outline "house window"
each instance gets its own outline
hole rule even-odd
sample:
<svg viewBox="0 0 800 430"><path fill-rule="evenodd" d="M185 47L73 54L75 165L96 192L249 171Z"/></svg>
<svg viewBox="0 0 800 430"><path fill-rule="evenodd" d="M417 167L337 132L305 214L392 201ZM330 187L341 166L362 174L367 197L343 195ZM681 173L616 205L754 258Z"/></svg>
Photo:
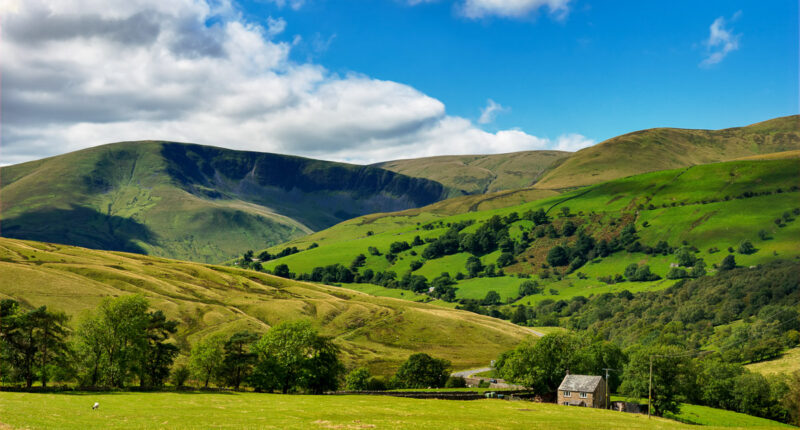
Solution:
<svg viewBox="0 0 800 430"><path fill-rule="evenodd" d="M585 392L580 392L579 396L581 397L579 398L587 398L587 393Z"/></svg>
<svg viewBox="0 0 800 430"><path fill-rule="evenodd" d="M571 397L571 392L569 391L564 391L564 397Z"/></svg>

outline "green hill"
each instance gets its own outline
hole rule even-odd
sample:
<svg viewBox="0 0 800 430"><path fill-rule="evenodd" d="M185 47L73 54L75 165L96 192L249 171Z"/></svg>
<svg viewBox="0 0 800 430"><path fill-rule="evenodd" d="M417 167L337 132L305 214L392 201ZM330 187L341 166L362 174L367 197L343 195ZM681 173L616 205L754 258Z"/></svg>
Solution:
<svg viewBox="0 0 800 430"><path fill-rule="evenodd" d="M561 189L594 184L609 180L652 171L671 169L723 161L728 161L743 157L800 149L800 116L795 115L769 120L748 126L719 130L695 130L668 128L659 128L634 132L613 138L577 152L548 172L536 183L535 187L545 189Z"/></svg>
<svg viewBox="0 0 800 430"><path fill-rule="evenodd" d="M163 310L169 317L181 321L177 342L185 351L200 338L215 332L231 333L244 329L263 331L284 320L309 319L326 335L332 336L342 349L344 362L350 366L365 365L378 374L390 374L412 353L422 351L451 360L455 368L471 368L485 365L502 351L510 348L532 333L528 330L496 319L427 304L374 296L341 288L291 281L258 272L116 252L91 250L67 246L0 238L0 298L12 298L30 306L45 305L52 309L64 311L76 318L84 311L93 308L105 297L136 293L144 294L155 308Z"/></svg>
<svg viewBox="0 0 800 430"><path fill-rule="evenodd" d="M533 184L547 171L572 154L562 151L526 151L513 153L485 155L473 155L439 156L413 159L397 160L379 163L375 165L379 167L410 176L434 180L454 189L458 189L470 194L486 193L527 187Z"/></svg>
<svg viewBox="0 0 800 430"><path fill-rule="evenodd" d="M204 262L218 262L232 257L243 247L255 248L286 241L362 214L400 210L430 204L452 194L440 184L424 179L412 178L374 167L350 165L275 154L237 151L199 145L145 141L112 144L0 169L2 185L2 236L68 244L99 249L127 251Z"/></svg>
<svg viewBox="0 0 800 430"><path fill-rule="evenodd" d="M457 280L456 299L482 299L490 289L497 291L503 300L518 300L519 277L532 276L541 286L542 292L519 299L518 303L531 303L551 298L558 299L627 289L633 292L670 286L677 280L665 278L676 258L671 252L654 251L661 240L672 250L685 246L694 247L693 256L704 259L711 274L732 248L738 265L749 266L777 259L800 257L800 222L795 221L800 211L800 163L795 159L782 160L725 162L650 173L611 181L558 195L502 208L451 215L422 209L392 214L375 214L353 219L316 233L269 249L273 254L289 245L304 249L315 242L319 247L270 261L264 265L268 270L285 263L296 274L311 273L315 267L337 264L349 266L360 253L366 257L359 271L394 272L398 281L415 266L422 264L410 273L425 277L429 283L445 271L454 279L458 273L467 274L466 263L471 254L462 250L433 258L424 258L430 242L440 239L457 223L473 222L457 233L463 235L476 234L492 216L499 216L509 238L513 259L500 276L480 276ZM547 267L549 251L556 246L575 247L581 230L597 243L618 239L627 223L635 227L635 240L641 247L630 251L621 249L604 256L592 255L572 272L566 267ZM611 283L600 280L623 273L630 263L646 264L661 278L655 281ZM483 265L495 264L495 269L501 268L498 260L503 252L499 245L488 252L476 253ZM550 224L537 226L524 214L539 209L546 210L551 219ZM398 252L390 252L391 244L397 242L413 243L415 236L420 236L422 243ZM753 244L755 252L742 254L735 252L745 239ZM575 226L577 230L567 237L562 232L567 221ZM551 225L558 236L553 238L547 231ZM447 200L430 207L446 205Z"/></svg>

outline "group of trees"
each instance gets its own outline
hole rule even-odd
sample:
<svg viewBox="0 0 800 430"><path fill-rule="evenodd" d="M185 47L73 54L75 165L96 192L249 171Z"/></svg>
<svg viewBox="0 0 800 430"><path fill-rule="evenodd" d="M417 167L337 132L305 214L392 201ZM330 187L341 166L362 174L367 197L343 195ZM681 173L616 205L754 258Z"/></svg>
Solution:
<svg viewBox="0 0 800 430"><path fill-rule="evenodd" d="M345 387L349 391L375 391L389 389L417 389L465 386L463 378L454 378L450 376L451 363L447 360L435 358L425 353L417 353L411 355L398 369L388 382L372 376L366 368L359 368L352 371L346 377Z"/></svg>
<svg viewBox="0 0 800 430"><path fill-rule="evenodd" d="M652 362L652 406L654 414L677 413L682 402L706 405L783 421L795 420L800 390L800 371L790 377L768 377L748 371L742 364L726 362L715 354L704 355L688 353L685 347L663 340L645 345L634 345L623 350L616 343L592 337L585 332L581 335L566 332L547 335L535 342L524 342L513 350L503 353L496 362L495 373L506 380L529 387L540 393L554 393L566 373L603 375L606 368L614 370L610 373L608 382L611 392L619 392L633 398L647 398L651 384L650 371Z"/></svg>
<svg viewBox="0 0 800 430"><path fill-rule="evenodd" d="M196 379L206 388L213 381L218 385L238 389L245 384L261 392L304 392L316 394L337 388L344 368L338 358L339 350L330 338L319 335L318 331L308 321L283 322L260 336L256 333L245 331L235 333L227 338L219 334L210 336L195 344L190 353L189 367Z"/></svg>
<svg viewBox="0 0 800 430"><path fill-rule="evenodd" d="M50 381L77 382L78 386L123 388L136 383L143 388L160 388L172 377L176 385L182 385L191 376L206 388L210 383L239 390L245 384L259 391L267 391L320 393L338 388L344 368L338 358L339 350L331 339L320 335L309 321L284 322L272 328L262 335L246 331L238 332L228 337L221 334L210 335L194 344L188 358L188 365L174 365L180 349L173 339L178 329L178 322L167 318L161 310L151 310L148 301L139 294L103 299L98 307L84 316L72 332L68 327L66 314L50 311L45 307L26 309L18 302L11 300L0 300L0 345L3 381L21 382L30 389L37 380L45 388Z"/></svg>
<svg viewBox="0 0 800 430"><path fill-rule="evenodd" d="M73 333L67 326L68 319L64 313L48 311L46 306L26 311L21 304L12 300L3 300L0 304L0 335L3 362L8 365L4 370L4 380L23 381L28 388L38 379L44 388L50 380L77 380L80 385L122 387L132 380L137 380L141 387L160 387L169 376L173 362L180 349L169 339L177 331L177 322L167 319L161 311L150 311L148 302L140 295L104 299L95 311L86 314Z"/></svg>

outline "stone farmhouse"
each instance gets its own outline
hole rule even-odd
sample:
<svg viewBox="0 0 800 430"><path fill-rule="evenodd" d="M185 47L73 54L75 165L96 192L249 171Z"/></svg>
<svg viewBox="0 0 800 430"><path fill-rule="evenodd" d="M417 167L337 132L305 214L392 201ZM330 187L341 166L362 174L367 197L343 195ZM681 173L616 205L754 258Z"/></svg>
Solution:
<svg viewBox="0 0 800 430"><path fill-rule="evenodd" d="M567 374L558 389L557 398L558 404L570 406L579 406L597 408L606 408L606 385L605 381L601 376L579 375L571 375Z"/></svg>

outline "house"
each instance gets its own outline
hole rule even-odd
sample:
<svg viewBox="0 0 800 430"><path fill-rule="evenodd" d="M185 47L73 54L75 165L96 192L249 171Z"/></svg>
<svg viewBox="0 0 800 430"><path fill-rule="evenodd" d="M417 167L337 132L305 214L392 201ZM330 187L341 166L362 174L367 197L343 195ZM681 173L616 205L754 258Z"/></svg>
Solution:
<svg viewBox="0 0 800 430"><path fill-rule="evenodd" d="M557 400L559 405L580 406L598 408L605 408L606 396L606 385L604 380L601 376L579 375L573 375L567 374L558 389L558 393Z"/></svg>

